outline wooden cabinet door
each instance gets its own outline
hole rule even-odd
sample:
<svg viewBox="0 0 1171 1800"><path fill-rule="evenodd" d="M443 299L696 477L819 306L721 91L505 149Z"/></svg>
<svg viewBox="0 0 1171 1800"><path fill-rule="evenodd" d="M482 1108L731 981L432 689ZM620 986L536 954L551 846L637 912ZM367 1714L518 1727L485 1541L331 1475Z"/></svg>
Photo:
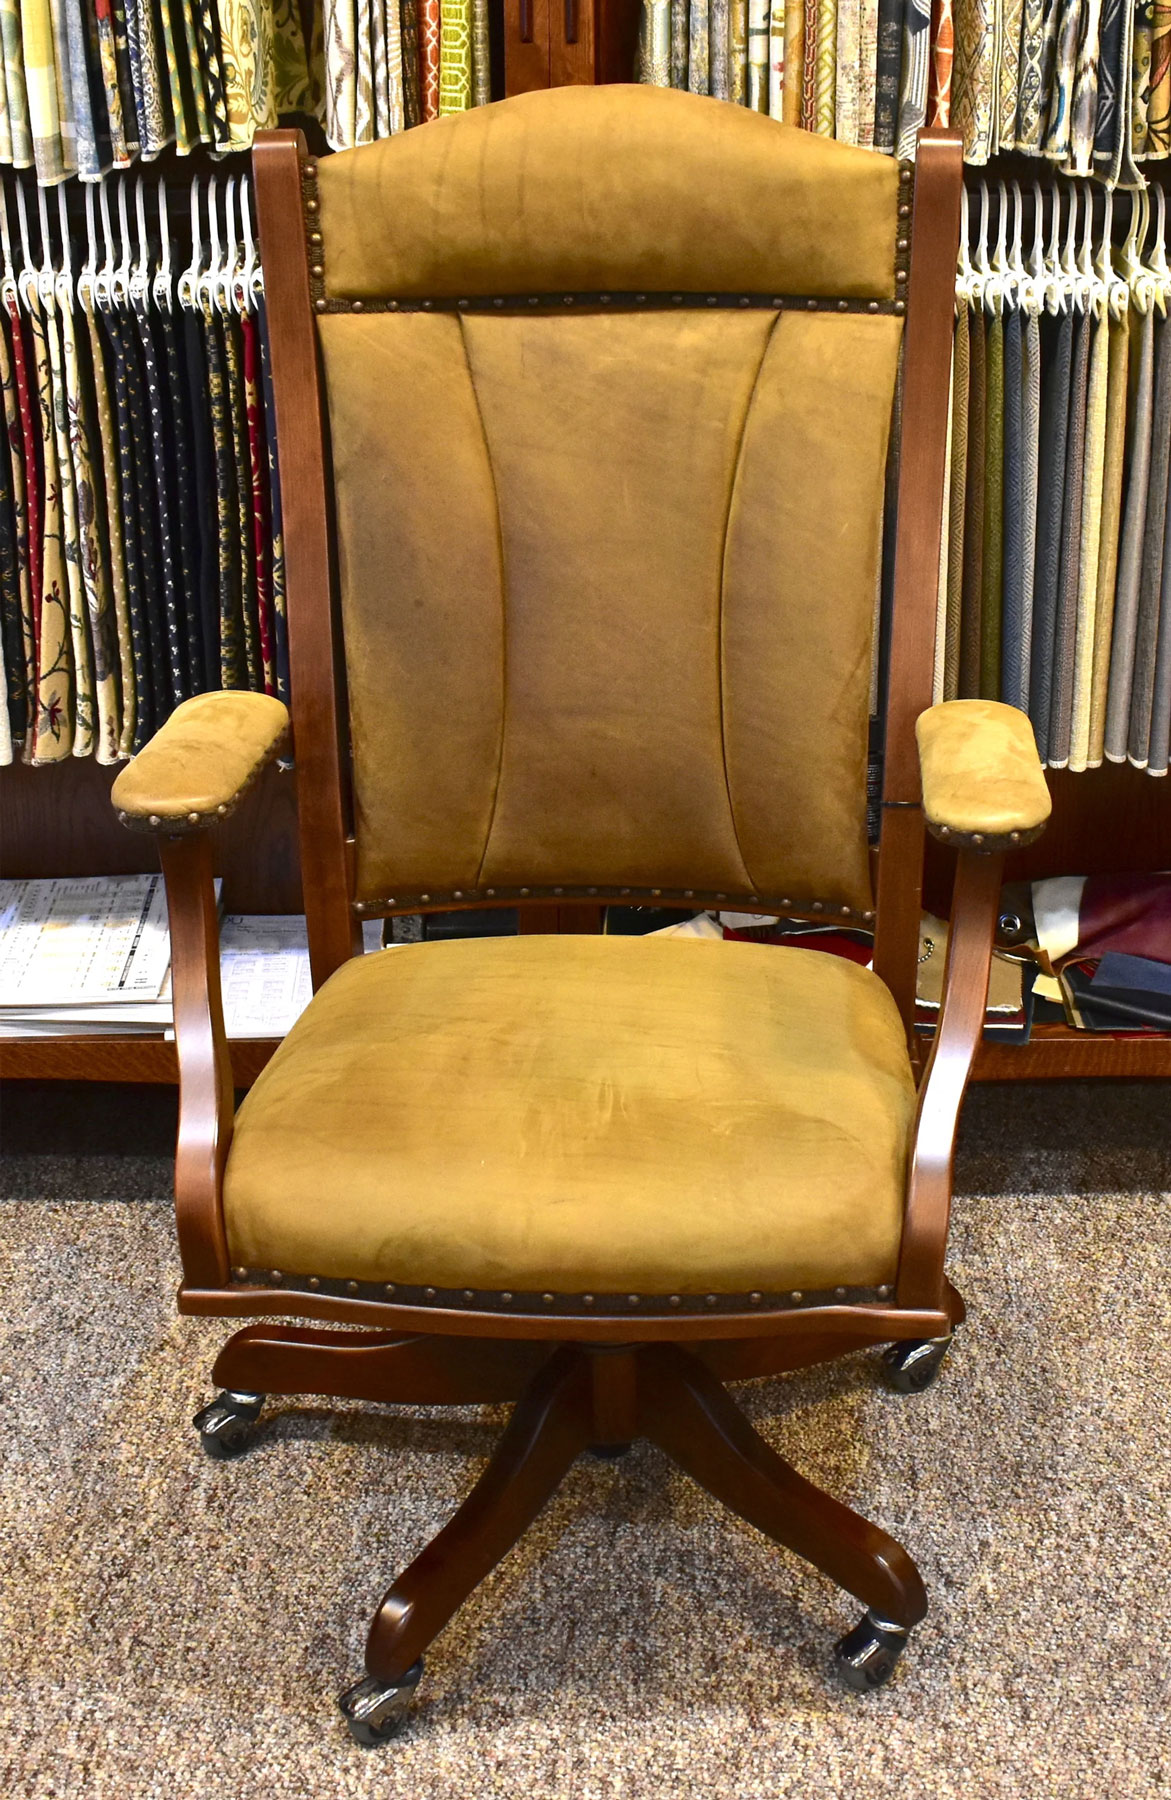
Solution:
<svg viewBox="0 0 1171 1800"><path fill-rule="evenodd" d="M550 14L560 0L504 0L505 93L510 96L552 86L550 59Z"/></svg>

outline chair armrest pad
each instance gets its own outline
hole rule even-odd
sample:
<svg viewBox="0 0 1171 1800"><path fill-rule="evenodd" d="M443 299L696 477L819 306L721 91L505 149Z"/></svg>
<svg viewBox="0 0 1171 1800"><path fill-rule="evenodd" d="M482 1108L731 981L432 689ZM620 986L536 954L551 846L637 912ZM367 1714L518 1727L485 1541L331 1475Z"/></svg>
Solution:
<svg viewBox="0 0 1171 1800"><path fill-rule="evenodd" d="M935 836L956 846L990 850L1014 848L1039 836L1051 812L1051 800L1029 720L1021 710L999 702L971 699L939 703L919 716L916 725L922 780L923 807L928 828Z"/></svg>
<svg viewBox="0 0 1171 1800"><path fill-rule="evenodd" d="M110 796L122 822L133 828L169 832L204 828L232 811L239 798L284 743L290 722L286 706L271 696L245 691L223 690L197 696L180 704L137 756L117 775Z"/></svg>

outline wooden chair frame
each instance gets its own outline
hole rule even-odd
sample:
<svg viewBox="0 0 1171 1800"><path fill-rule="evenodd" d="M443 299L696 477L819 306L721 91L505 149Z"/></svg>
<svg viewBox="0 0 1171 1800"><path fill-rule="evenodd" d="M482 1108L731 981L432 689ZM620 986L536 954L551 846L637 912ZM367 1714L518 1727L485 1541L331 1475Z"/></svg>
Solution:
<svg viewBox="0 0 1171 1800"><path fill-rule="evenodd" d="M238 1393L313 1393L416 1403L518 1400L513 1419L489 1468L453 1521L386 1597L372 1627L366 1666L375 1681L401 1686L426 1643L526 1526L581 1448L624 1445L643 1432L732 1507L832 1575L891 1626L908 1629L927 1604L914 1564L890 1538L803 1482L753 1431L720 1384L810 1365L867 1345L948 1338L964 1307L944 1273L955 1137L962 1097L982 1030L1003 856L960 849L940 1021L920 1083L897 1283L875 1302L742 1311L639 1307L637 1317L584 1316L521 1305L420 1305L304 1289L246 1279L230 1268L220 1189L234 1120L232 1076L221 1011L211 847L206 831L162 840L170 914L180 1105L175 1196L184 1273L180 1311L225 1316L292 1314L349 1329L253 1324L229 1340L213 1371L217 1384ZM346 709L335 589L322 384L310 284L316 204L301 134L282 130L257 137L254 162L280 443L303 882L315 986L361 948L348 793ZM894 597L874 965L898 1002L912 1049L924 834L914 720L930 705L962 162L959 137L930 130L921 134L914 185L904 170L899 213L910 225Z"/></svg>

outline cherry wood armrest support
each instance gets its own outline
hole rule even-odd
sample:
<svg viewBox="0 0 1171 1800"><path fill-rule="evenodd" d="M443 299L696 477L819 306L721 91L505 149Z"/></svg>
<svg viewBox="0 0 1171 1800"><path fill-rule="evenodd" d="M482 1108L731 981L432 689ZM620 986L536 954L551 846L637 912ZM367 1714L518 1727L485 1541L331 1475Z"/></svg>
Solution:
<svg viewBox="0 0 1171 1800"><path fill-rule="evenodd" d="M999 909L1004 855L966 849L958 857L941 1006L933 1043L920 1088L909 1171L901 1253L895 1295L899 1307L943 1305L944 1268L950 1212L955 1141L962 1102L984 1025L992 953Z"/></svg>
<svg viewBox="0 0 1171 1800"><path fill-rule="evenodd" d="M222 1180L234 1119L234 1084L222 1009L218 925L210 834L203 830L159 838L167 895L172 956L171 968L179 1084L179 1121L175 1179L177 1229L186 1285L226 1286L230 1273L222 1207Z"/></svg>

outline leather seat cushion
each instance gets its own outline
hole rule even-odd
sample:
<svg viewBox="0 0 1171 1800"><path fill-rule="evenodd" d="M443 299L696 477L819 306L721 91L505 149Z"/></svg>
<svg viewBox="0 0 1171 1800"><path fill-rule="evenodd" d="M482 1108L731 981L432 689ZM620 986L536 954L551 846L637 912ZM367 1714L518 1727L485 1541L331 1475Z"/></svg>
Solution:
<svg viewBox="0 0 1171 1800"><path fill-rule="evenodd" d="M896 1270L914 1089L900 1018L885 985L857 964L806 950L705 939L537 935L401 946L348 962L322 987L243 1102L227 1162L224 1201L232 1265L333 1278L495 1290L656 1294L801 1290L892 1282Z"/></svg>

